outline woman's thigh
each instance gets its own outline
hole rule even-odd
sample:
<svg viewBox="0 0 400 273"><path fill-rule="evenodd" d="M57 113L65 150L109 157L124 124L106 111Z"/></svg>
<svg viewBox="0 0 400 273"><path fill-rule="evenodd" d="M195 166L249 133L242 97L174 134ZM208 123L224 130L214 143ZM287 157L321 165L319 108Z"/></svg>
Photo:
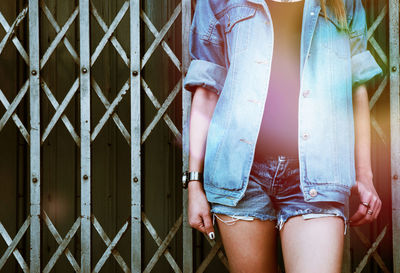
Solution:
<svg viewBox="0 0 400 273"><path fill-rule="evenodd" d="M330 216L305 220L302 216L296 216L288 219L280 232L281 241L286 273L300 273L304 272L311 273L315 272L338 273L341 271L345 223L341 217Z"/></svg>
<svg viewBox="0 0 400 273"><path fill-rule="evenodd" d="M217 218L218 228L220 232L225 251L229 262L230 272L234 273L243 272L277 272L276 245L276 222L269 220L262 220L255 218L252 220L248 220L234 219L230 216L222 214L216 214ZM228 224L224 221L231 222Z"/></svg>

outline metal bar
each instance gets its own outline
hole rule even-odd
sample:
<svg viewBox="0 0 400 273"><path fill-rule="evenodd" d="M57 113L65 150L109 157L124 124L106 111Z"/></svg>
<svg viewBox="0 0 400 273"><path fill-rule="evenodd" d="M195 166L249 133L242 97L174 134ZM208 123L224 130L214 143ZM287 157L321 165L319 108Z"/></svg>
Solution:
<svg viewBox="0 0 400 273"><path fill-rule="evenodd" d="M113 112L112 115L114 122L115 123L129 145L131 145L130 135L129 132L124 125L117 114L117 113ZM102 92L101 89L95 80L92 77L92 87L107 110L110 106L110 104L108 100Z"/></svg>
<svg viewBox="0 0 400 273"><path fill-rule="evenodd" d="M213 246L211 250L207 256L202 262L198 269L197 269L196 273L201 273L205 271L207 267L210 263L214 257L217 254L218 250L222 247L222 243L221 241L217 241Z"/></svg>
<svg viewBox="0 0 400 273"><path fill-rule="evenodd" d="M181 71L181 64L179 60L165 41L162 41L161 44L162 47L171 60L179 71ZM159 36L160 34L145 13L142 10L141 15L141 17L143 21L155 37Z"/></svg>
<svg viewBox="0 0 400 273"><path fill-rule="evenodd" d="M40 4L44 13L55 30L58 32L61 30L50 11L43 0L41 0ZM130 136L128 131L125 127L116 113L113 113L112 116L115 123L130 146ZM92 87L102 102L104 106L108 109L110 105L106 97L105 97L96 81L92 77L91 81ZM127 66L129 66L129 60L125 52L114 36L112 36L111 41L114 46ZM74 61L79 65L79 58L74 48L70 43L67 37L63 37L63 42ZM91 11L97 21L104 31L107 32L108 28L98 13L94 5L90 2L91 7ZM68 120L63 114L62 119L78 146L80 145L80 140L79 136L76 136L72 127L68 124ZM55 110L58 105L53 104L53 101L56 102L50 98L51 93L48 93L45 85L44 89L50 100ZM42 143L44 140L43 135L42 137Z"/></svg>
<svg viewBox="0 0 400 273"><path fill-rule="evenodd" d="M110 40L116 50L121 57L125 64L129 67L129 65L130 67L128 55L127 57L125 50L122 47L118 41L115 37L113 33L112 32ZM95 7L91 1L90 3L91 7L91 11L94 17L98 23L105 33L109 32L108 31L108 27L100 15Z"/></svg>
<svg viewBox="0 0 400 273"><path fill-rule="evenodd" d="M393 246L393 260L394 272L400 272L400 178L399 180L400 172L400 107L399 94L400 90L399 63L400 58L399 49L399 0L389 0L389 54L390 92L390 109L391 143L391 165L392 213Z"/></svg>
<svg viewBox="0 0 400 273"><path fill-rule="evenodd" d="M385 90L388 83L388 75L385 75L383 80L381 82L377 89L374 93L369 102L369 109L372 110L372 109L383 92Z"/></svg>
<svg viewBox="0 0 400 273"><path fill-rule="evenodd" d="M166 113L162 115L162 116L167 125L170 129L177 139L180 144L182 141L182 136L178 129L177 129L175 125L169 116L168 113ZM143 79L141 82L142 83L142 87L146 94L153 104L157 110L159 110L161 106L157 99L147 84ZM142 138L142 143L143 143L145 139Z"/></svg>
<svg viewBox="0 0 400 273"><path fill-rule="evenodd" d="M30 218L28 215L28 217L25 221L12 241L3 225L0 222L0 233L6 241L8 247L4 253L0 260L0 270L2 269L9 257L13 252L21 266L23 269L25 266L27 267L25 262L22 257L16 249L16 247L24 234L27 230L30 224ZM25 267L24 272L25 272L26 268ZM20 258L17 256L21 256ZM29 269L28 267L28 271L29 273Z"/></svg>
<svg viewBox="0 0 400 273"><path fill-rule="evenodd" d="M58 31L57 35L48 48L44 54L41 60L40 65L40 69L44 69L43 68L59 44L63 39L65 37L66 33L71 26L72 24L75 20L78 14L78 8L75 8L75 9L67 21L62 28Z"/></svg>
<svg viewBox="0 0 400 273"><path fill-rule="evenodd" d="M144 213L142 213L142 218L145 225L150 234L156 243L159 248L163 242L161 238L158 235L156 231L152 225L150 221L149 221ZM173 257L167 248L163 253L169 263L175 272L182 272ZM182 222L182 214L174 225L178 225L178 229Z"/></svg>
<svg viewBox="0 0 400 273"><path fill-rule="evenodd" d="M16 125L27 142L28 146L30 143L30 138L29 133L20 119L16 113L13 113L12 115L12 119L13 119ZM4 107L7 109L11 106L10 105L7 99L1 89L0 90L0 100Z"/></svg>
<svg viewBox="0 0 400 273"><path fill-rule="evenodd" d="M41 209L40 198L40 164L41 160L40 149L41 144L40 139L40 83L39 79L40 69L39 65L40 61L39 36L39 6L37 0L29 0L29 14L28 18L29 32L29 66L30 106L30 213L31 217L30 234L30 272L35 273L39 273L41 269L40 266L40 241L41 237L40 216Z"/></svg>
<svg viewBox="0 0 400 273"><path fill-rule="evenodd" d="M13 35L12 40L16 48L24 60L27 65L29 62L28 58L29 58L27 53L17 37ZM7 33L10 28L10 27L6 20L1 12L0 13L0 23L3 27ZM27 13L28 8L27 6L25 9Z"/></svg>
<svg viewBox="0 0 400 273"><path fill-rule="evenodd" d="M122 100L126 93L129 89L129 80L127 80L124 84L120 91L118 93L116 97L109 107L107 109L105 113L100 120L96 126L93 130L91 137L91 141L93 141L97 136L106 123L116 110L117 107Z"/></svg>
<svg viewBox="0 0 400 273"><path fill-rule="evenodd" d="M111 241L103 229L98 221L95 216L92 217L93 225L104 242L107 246L111 244ZM113 255L120 266L122 268L123 272L130 272L129 268L121 256L118 250L116 249L112 249L111 254Z"/></svg>
<svg viewBox="0 0 400 273"><path fill-rule="evenodd" d="M68 249L66 249L69 243L74 236L78 229L80 225L80 219L78 218L68 232L64 239L61 239L61 238L54 226L51 222L49 218L46 213L45 218L46 224L47 224L51 232L56 239L59 245L56 251L50 259L49 261L43 270L43 273L47 273L51 271L57 261L63 253L67 254L67 256L69 260L73 266L75 270L75 271L79 272L79 268L75 260L72 255Z"/></svg>
<svg viewBox="0 0 400 273"><path fill-rule="evenodd" d="M141 272L141 250L142 246L141 241L141 161L141 122L140 118L141 114L141 109L140 105L141 99L141 88L140 84L141 72L140 43L140 0L130 0L130 67L131 113L131 272L137 273Z"/></svg>
<svg viewBox="0 0 400 273"><path fill-rule="evenodd" d="M370 249L367 252L358 266L355 271L355 273L361 273L363 269L366 265L370 257L376 250L379 245L386 234L387 228L387 226L385 226L385 227L379 235L376 240L372 245ZM396 272L395 270L394 272Z"/></svg>
<svg viewBox="0 0 400 273"><path fill-rule="evenodd" d="M177 18L181 11L181 4L178 4L173 13L167 22L163 27L159 33L159 35L155 37L155 39L150 46L143 57L141 65L141 68L143 68L157 47L161 42L164 37Z"/></svg>
<svg viewBox="0 0 400 273"><path fill-rule="evenodd" d="M1 131L7 122L10 117L12 116L15 111L15 110L25 95L29 87L29 80L27 80L19 91L16 97L15 97L13 101L7 109L6 111L0 120L0 131Z"/></svg>
<svg viewBox="0 0 400 273"><path fill-rule="evenodd" d="M71 135L78 147L80 146L80 138L76 132L73 126L65 114L62 114L61 118L67 129L70 133ZM42 79L41 81L41 85L44 92L47 96L50 102L55 110L59 109L59 105L56 99L52 93L50 89L44 80ZM42 143L44 142L45 138L45 134L43 134L42 137ZM78 85L79 84L77 79L76 81Z"/></svg>
<svg viewBox="0 0 400 273"><path fill-rule="evenodd" d="M3 39L0 43L0 55L3 50L6 44L9 40L10 39L12 39L15 32L15 30L23 20L25 17L27 13L27 8L24 8L17 17L16 19L8 30L6 30L7 32Z"/></svg>
<svg viewBox="0 0 400 273"><path fill-rule="evenodd" d="M152 269L155 265L166 249L170 242L173 238L178 230L182 222L182 215L181 215L170 230L169 232L151 259L143 272L148 273L146 272L151 272ZM148 221L148 219L144 217L143 216L143 221Z"/></svg>
<svg viewBox="0 0 400 273"><path fill-rule="evenodd" d="M110 39L114 32L126 13L126 12L129 7L129 3L126 1L123 5L111 24L109 28L96 48L91 58L91 65L93 65L102 51L106 44Z"/></svg>
<svg viewBox="0 0 400 273"><path fill-rule="evenodd" d="M388 61L387 57L384 51L380 46L379 44L374 37L372 37L368 40L376 52L377 54L385 65L386 67L388 63Z"/></svg>
<svg viewBox="0 0 400 273"><path fill-rule="evenodd" d="M40 5L44 13L48 19L50 23L57 33L60 32L61 29L53 16L51 12L46 5L44 1L45 0L41 0L40 3ZM68 51L71 55L75 62L75 63L79 65L79 58L74 48L70 43L67 37L65 36L64 35L63 42L66 47Z"/></svg>
<svg viewBox="0 0 400 273"><path fill-rule="evenodd" d="M79 0L79 13L80 49L80 109L81 137L81 147L80 151L81 167L81 273L89 273L91 270L91 214L91 191L90 187L91 183L91 145L90 134L90 85L90 23L89 0Z"/></svg>
<svg viewBox="0 0 400 273"><path fill-rule="evenodd" d="M187 208L188 198L188 194L187 190L183 190L182 204L183 208L183 223L182 227L183 239L183 261L183 273L189 273L193 272L193 252L192 248L193 242L192 229L188 222L188 213ZM191 93L185 90L182 84L182 161L182 171L188 170L189 148L189 125L191 102ZM191 21L191 0L182 0L182 63L182 79L186 74L190 63L189 46L189 37Z"/></svg>
<svg viewBox="0 0 400 273"><path fill-rule="evenodd" d="M79 82L78 77L73 84L62 102L56 109L56 111L54 115L49 123L45 129L43 134L42 137L42 142L44 142L54 127L57 122L63 114L66 109L66 108L74 96L77 91L79 87Z"/></svg>
<svg viewBox="0 0 400 273"><path fill-rule="evenodd" d="M372 256L375 260L376 262L379 266L383 273L390 273L390 270L388 269L380 255L375 251L376 252L372 252ZM360 240L366 247L370 248L371 246L371 244L367 237L363 234L358 227L353 227L353 231L356 233Z"/></svg>
<svg viewBox="0 0 400 273"><path fill-rule="evenodd" d="M383 20L386 15L388 11L387 9L387 5L385 5L382 9L379 14L376 18L373 23L370 27L367 32L367 39L370 39L378 26Z"/></svg>
<svg viewBox="0 0 400 273"><path fill-rule="evenodd" d="M47 225L51 233L55 239L58 244L60 245L64 242L62 238L48 216L47 213L43 211L44 219L44 221ZM71 252L67 247L64 252L68 260L76 272L80 272L80 268L74 257ZM75 229L73 233L74 234L75 234L80 224L80 219L78 218L71 229ZM46 272L46 268L42 271ZM77 225L75 228L73 227Z"/></svg>
<svg viewBox="0 0 400 273"><path fill-rule="evenodd" d="M372 114L370 118L371 119L371 123L373 128L377 133L382 142L386 147L388 143L386 135L376 119Z"/></svg>
<svg viewBox="0 0 400 273"><path fill-rule="evenodd" d="M223 248L220 248L217 252L217 254L220 260L228 270L229 272L229 266L227 258L223 253L221 249ZM204 237L208 242L211 246L211 247L215 247L214 246L217 242L214 241L216 240L211 240L208 236L204 235Z"/></svg>
<svg viewBox="0 0 400 273"><path fill-rule="evenodd" d="M163 104L158 110L158 111L156 115L148 126L145 130L142 137L142 143L144 143L147 138L150 134L151 132L158 123L158 122L165 113L170 105L181 89L182 80L179 80L178 82L166 99ZM141 82L144 82L143 78Z"/></svg>
<svg viewBox="0 0 400 273"><path fill-rule="evenodd" d="M107 260L113 252L114 251L117 244L120 240L127 230L129 225L129 221L126 221L122 228L120 230L117 234L112 241L105 242L107 246L107 248L100 259L96 265L93 270L93 273L95 273L99 272ZM97 230L101 236L101 233L105 233L98 222L99 221L96 221L98 225L96 226ZM124 261L123 263L124 267L121 268L126 272L130 272ZM122 260L122 258L120 255L119 258L120 256Z"/></svg>

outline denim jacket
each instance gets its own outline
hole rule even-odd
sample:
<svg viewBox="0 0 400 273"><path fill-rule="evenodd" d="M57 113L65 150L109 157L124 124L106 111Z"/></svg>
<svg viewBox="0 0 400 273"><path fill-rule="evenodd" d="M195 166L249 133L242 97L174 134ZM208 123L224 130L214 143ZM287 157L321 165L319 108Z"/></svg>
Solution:
<svg viewBox="0 0 400 273"><path fill-rule="evenodd" d="M191 27L189 46L191 62L184 80L185 90L193 92L199 85L219 95L208 131L204 163L204 188L208 201L231 206L235 206L244 194L247 186L267 95L273 49L273 25L268 7L264 0L198 0ZM361 0L344 0L348 25L348 29L343 29L336 18L333 11L327 7L327 21L324 17L319 0L305 0L303 14L300 54L300 80L298 119L298 150L301 188L306 202L331 201L347 203L351 188L355 183L354 138L354 128L352 94L355 86L362 84L383 72L367 48L367 30L365 10Z"/></svg>

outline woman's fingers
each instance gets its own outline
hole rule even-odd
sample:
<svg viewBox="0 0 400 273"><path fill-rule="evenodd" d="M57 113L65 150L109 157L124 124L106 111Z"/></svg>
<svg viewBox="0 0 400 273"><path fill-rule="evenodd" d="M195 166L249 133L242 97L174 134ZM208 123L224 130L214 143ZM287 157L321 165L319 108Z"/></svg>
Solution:
<svg viewBox="0 0 400 273"><path fill-rule="evenodd" d="M357 211L353 215L350 219L351 223L351 225L356 225L356 223L357 223L365 217L366 217L368 208L362 204L360 203ZM365 201L363 202L370 203L369 201Z"/></svg>
<svg viewBox="0 0 400 273"><path fill-rule="evenodd" d="M372 184L371 185L362 183L357 181L356 189L359 195L360 203L358 209L354 215L350 219L351 225L356 226L371 222L377 218L380 212L381 206L381 201Z"/></svg>
<svg viewBox="0 0 400 273"><path fill-rule="evenodd" d="M211 215L212 214L208 213L203 215L203 223L204 221L206 235L211 239L213 239L215 238L215 234L212 222Z"/></svg>
<svg viewBox="0 0 400 273"><path fill-rule="evenodd" d="M373 214L373 220L376 220L377 219L380 212L382 203L380 199L377 199L375 209L374 207Z"/></svg>
<svg viewBox="0 0 400 273"><path fill-rule="evenodd" d="M210 213L203 213L205 214L200 214L192 220L189 220L189 223L191 227L196 229L205 234L211 239L213 239L215 238L215 234Z"/></svg>
<svg viewBox="0 0 400 273"><path fill-rule="evenodd" d="M371 222L375 219L374 216L375 213L378 208L377 203L377 198L374 197L369 204L369 208L368 208L365 206L366 210L365 216L353 222L352 223L353 226L356 226Z"/></svg>
<svg viewBox="0 0 400 273"><path fill-rule="evenodd" d="M191 227L196 229L200 231L201 232L205 233L205 226L203 220L203 219L200 214L195 217L191 219L189 217L189 224Z"/></svg>

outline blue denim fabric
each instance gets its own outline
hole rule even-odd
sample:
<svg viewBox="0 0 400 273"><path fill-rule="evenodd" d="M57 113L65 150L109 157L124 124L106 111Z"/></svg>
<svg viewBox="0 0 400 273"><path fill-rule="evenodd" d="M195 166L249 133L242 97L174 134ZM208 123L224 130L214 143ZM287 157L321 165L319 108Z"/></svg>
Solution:
<svg viewBox="0 0 400 273"><path fill-rule="evenodd" d="M267 156L262 160L258 160L253 162L248 185L244 195L235 207L223 205L216 203L211 203L211 211L213 214L213 220L215 221L216 214L223 214L231 216L232 220L226 221L219 219L227 224L234 223L237 219L250 220L257 218L261 220L277 220L276 228L282 229L283 225L290 217L301 215L306 219L315 218L325 216L336 216L341 217L344 221L346 230L348 219L348 202L346 205L335 202L317 202L311 203L305 202L300 186L299 169L299 162L297 157L280 155L282 156ZM318 194L317 191L312 194Z"/></svg>
<svg viewBox="0 0 400 273"><path fill-rule="evenodd" d="M204 164L204 190L209 201L234 207L244 194L247 186L268 89L273 46L273 24L269 10L264 0L198 0L191 28L189 46L191 62L184 80L184 87L189 91L193 91L200 85L219 95L208 131ZM352 97L354 87L366 82L382 72L371 53L367 50L366 20L365 11L361 0L344 0L348 29L342 28L329 7L327 9L327 20L323 15L319 0L305 0L303 14L300 55L300 86L298 114L298 145L300 186L305 202L335 201L344 204L355 181L354 152L354 127ZM318 195L311 195L316 190Z"/></svg>

